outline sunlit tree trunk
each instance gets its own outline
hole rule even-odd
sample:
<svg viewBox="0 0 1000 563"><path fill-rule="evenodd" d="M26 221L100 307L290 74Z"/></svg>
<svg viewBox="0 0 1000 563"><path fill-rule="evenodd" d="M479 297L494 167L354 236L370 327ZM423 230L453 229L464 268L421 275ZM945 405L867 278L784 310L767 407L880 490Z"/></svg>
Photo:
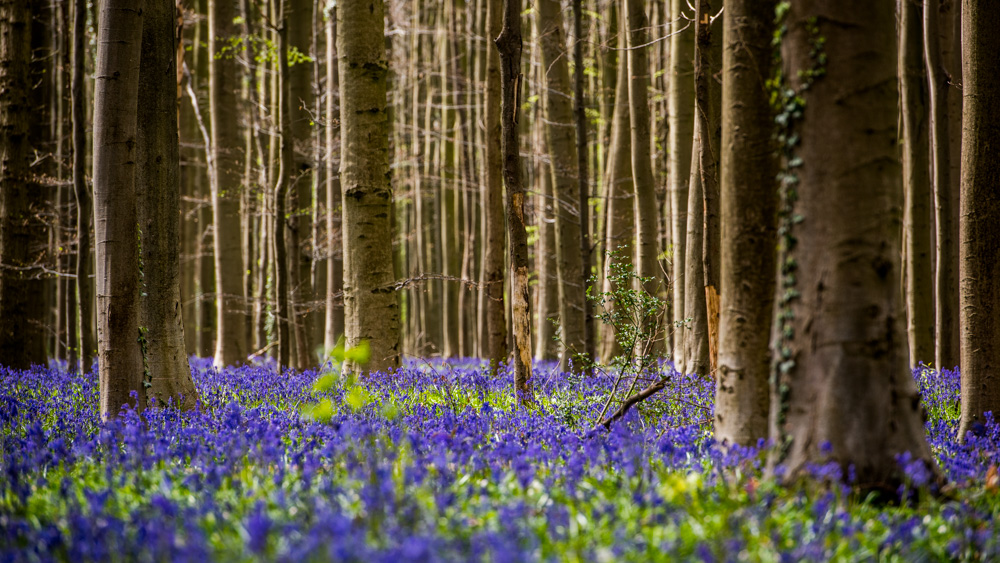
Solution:
<svg viewBox="0 0 1000 563"><path fill-rule="evenodd" d="M94 177L98 323L98 355L100 379L100 411L103 419L116 417L123 405L130 404L140 411L145 407L146 395L142 354L139 343L139 261L136 207L137 109L143 17L142 3L123 0L105 0L101 3L95 78L93 162Z"/></svg>
<svg viewBox="0 0 1000 563"><path fill-rule="evenodd" d="M388 69L384 39L384 8L383 4L344 3L337 11L342 136L341 177L343 188L343 230L346 345L351 348L367 340L371 349L371 362L364 366L349 364L346 368L358 371L382 371L397 368L400 364L399 312L395 293L392 254L392 188L389 181L388 125L386 103L386 76Z"/></svg>

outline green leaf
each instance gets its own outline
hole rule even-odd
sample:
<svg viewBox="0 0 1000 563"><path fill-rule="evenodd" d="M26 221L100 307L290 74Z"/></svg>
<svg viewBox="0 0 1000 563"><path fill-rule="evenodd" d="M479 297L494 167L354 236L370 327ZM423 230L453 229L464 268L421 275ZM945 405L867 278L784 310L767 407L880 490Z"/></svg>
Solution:
<svg viewBox="0 0 1000 563"><path fill-rule="evenodd" d="M334 374L328 374L319 378L313 385L313 392L320 393L328 391L335 386L338 380L337 376Z"/></svg>
<svg viewBox="0 0 1000 563"><path fill-rule="evenodd" d="M371 353L370 346L367 340L362 340L359 344L344 352L344 359L348 360L356 364L361 365L367 364L370 359Z"/></svg>
<svg viewBox="0 0 1000 563"><path fill-rule="evenodd" d="M353 386L350 390L344 397L344 401L355 411L363 409L366 406L371 403L372 399L370 394L362 386Z"/></svg>

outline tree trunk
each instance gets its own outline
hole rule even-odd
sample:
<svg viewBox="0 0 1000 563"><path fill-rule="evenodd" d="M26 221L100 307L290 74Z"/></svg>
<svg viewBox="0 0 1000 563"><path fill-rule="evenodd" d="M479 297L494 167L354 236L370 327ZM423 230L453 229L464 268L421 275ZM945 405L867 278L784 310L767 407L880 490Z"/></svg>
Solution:
<svg viewBox="0 0 1000 563"><path fill-rule="evenodd" d="M583 46L586 40L583 32L582 17L582 0L573 0L573 7L574 112L578 163L578 204L580 211L580 250L582 267L581 274L581 282L584 289L584 347L582 359L588 366L593 363L596 354L594 320L592 305L586 294L586 289L591 286L592 271L590 213L590 188L588 172L588 146L586 108L586 101L584 95L585 69L583 53Z"/></svg>
<svg viewBox="0 0 1000 563"><path fill-rule="evenodd" d="M767 437L768 423L770 358L769 339L772 320L776 261L777 164L773 136L773 114L766 82L772 74L775 0L762 3L745 0L728 0L724 14L722 103L721 184L721 293L719 355L716 383L714 433L717 442L750 446Z"/></svg>
<svg viewBox="0 0 1000 563"><path fill-rule="evenodd" d="M553 192L553 177L550 164L551 153L538 127L534 141L540 153L536 156L535 183L536 194L535 202L537 237L534 248L537 276L535 305L537 318L535 339L534 358L538 360L550 360L558 358L559 348L554 339L555 331L553 320L558 320L560 311L559 281L557 259L557 242L555 224L555 200ZM547 95L543 92L541 96L543 100Z"/></svg>
<svg viewBox="0 0 1000 563"><path fill-rule="evenodd" d="M794 95L777 121L785 124L782 149L786 155L779 226L781 282L777 289L778 309L769 435L775 444L768 466L784 465L788 477L805 475L811 463L837 462L845 471L853 465L856 487L895 493L904 476L896 456L906 451L933 468L933 460L925 436L919 395L908 365L900 298L900 226L902 198L897 142L897 103L895 6L887 2L844 2L829 0L806 0L792 3L785 24L789 30L782 43L784 74Z"/></svg>
<svg viewBox="0 0 1000 563"><path fill-rule="evenodd" d="M923 57L923 17L921 0L900 0L898 73L900 85L900 111L902 118L902 134L903 152L905 293L910 364L932 361L934 350L934 314L933 283L931 263L931 196L929 168L927 93L927 79Z"/></svg>
<svg viewBox="0 0 1000 563"><path fill-rule="evenodd" d="M294 141L291 125L292 107L289 64L288 59L288 34L286 4L289 0L282 0L278 8L281 18L281 25L277 31L278 41L278 98L280 141L280 154L278 170L273 196L274 214L271 225L274 265L275 320L278 350L277 357L279 369L290 365L292 346L290 328L291 317L294 313L291 308L290 289L290 270L286 240L287 230L286 226L287 218L286 208L287 196L290 189L294 172Z"/></svg>
<svg viewBox="0 0 1000 563"><path fill-rule="evenodd" d="M336 17L336 6L327 14L326 31L326 171L327 237L329 257L327 261L327 288L324 348L328 352L336 346L337 339L344 334L344 313L342 296L343 274L342 232L341 225L342 212L341 205L342 198L339 168L340 155L339 138L339 106L337 96L339 88Z"/></svg>
<svg viewBox="0 0 1000 563"><path fill-rule="evenodd" d="M100 411L103 419L115 418L123 405L130 404L140 411L145 407L147 382L144 378L143 358L139 343L139 261L136 207L137 113L139 68L143 22L141 3L123 0L103 0L100 9L94 112L94 173L98 314L98 354L100 381Z"/></svg>
<svg viewBox="0 0 1000 563"><path fill-rule="evenodd" d="M708 376L710 372L710 356L707 320L706 293L702 264L704 240L705 216L702 177L699 171L699 155L701 151L701 136L703 129L696 125L694 129L688 188L688 200L686 206L688 211L685 248L684 299L684 317L686 324L684 331L684 349L682 354L685 373L692 373Z"/></svg>
<svg viewBox="0 0 1000 563"><path fill-rule="evenodd" d="M0 144L4 152L0 166L0 245L0 297L0 361L12 369L26 369L32 364L45 365L45 349L44 312L38 307L43 301L43 284L40 279L38 245L46 240L46 225L36 217L44 204L43 192L31 169L33 153L29 131L32 124L30 66L31 56L31 14L26 1L5 3L0 7L0 60L4 68L0 76Z"/></svg>
<svg viewBox="0 0 1000 563"><path fill-rule="evenodd" d="M973 425L985 422L985 412L1000 413L1000 387L997 370L1000 366L1000 190L1000 161L997 157L997 149L1000 145L1000 76L997 72L1000 50L1000 5L980 0L962 0L962 69L963 117L961 161L960 284L961 360L961 420L959 436L962 440Z"/></svg>
<svg viewBox="0 0 1000 563"><path fill-rule="evenodd" d="M957 1L948 1L943 4L937 0L924 0L924 49L928 76L929 90L931 182L934 202L934 222L936 227L934 297L935 323L935 366L941 369L952 369L959 364L959 346L958 231L957 210L954 205L959 177L956 165L960 160L961 97L957 86L960 81L960 38L955 37L955 24L959 10ZM958 133L959 143L952 143L953 131Z"/></svg>
<svg viewBox="0 0 1000 563"><path fill-rule="evenodd" d="M501 75L499 53L492 41L501 33L503 0L487 0L487 36L490 40L487 45L487 59L485 105L485 120L486 124L484 169L485 193L483 199L486 215L485 259L484 263L486 288L486 319L488 343L486 347L493 369L498 369L500 363L506 360L508 351L507 332L504 307L504 247L505 243L503 205L503 164L501 148Z"/></svg>
<svg viewBox="0 0 1000 563"><path fill-rule="evenodd" d="M551 166L554 204L559 301L559 323L562 343L560 359L560 370L567 370L571 361L579 371L583 364L576 358L586 353L583 269L580 250L581 230L581 212L579 194L580 169L575 134L572 100L572 86L569 75L568 54L561 6L559 0L540 0L538 15L539 42L541 49L541 63L547 95L543 96L545 103L545 130Z"/></svg>
<svg viewBox="0 0 1000 563"><path fill-rule="evenodd" d="M214 165L211 186L214 229L214 253L217 317L217 331L214 363L219 367L245 362L248 354L244 325L247 321L243 296L243 263L241 249L241 230L240 203L243 178L244 149L238 123L240 81L237 76L236 59L229 52L231 39L237 35L233 23L235 15L234 3L229 0L209 0L209 39L210 105L212 148Z"/></svg>
<svg viewBox="0 0 1000 563"><path fill-rule="evenodd" d="M94 301L94 285L90 275L93 270L90 248L93 209L90 189L86 180L86 107L84 82L85 78L87 0L74 0L73 21L72 117L73 121L73 177L74 191L77 203L77 248L76 279L78 302L78 319L80 371L85 374L92 366L97 346L91 319Z"/></svg>
<svg viewBox="0 0 1000 563"><path fill-rule="evenodd" d="M636 247L635 257L638 275L648 280L643 283L644 291L651 296L658 296L662 285L659 265L657 204L651 157L651 120L648 102L648 91L650 84L648 58L646 49L649 42L648 19L641 0L625 0L625 9L628 82L628 98L630 110L631 156L634 196L634 207L636 231ZM652 351L658 354L664 350L662 329L647 326L646 331L655 332L656 343Z"/></svg>
<svg viewBox="0 0 1000 563"><path fill-rule="evenodd" d="M506 206L510 255L510 273L511 319L514 343L513 365L515 393L522 405L532 404L534 400L532 375L530 290L529 285L529 269L524 211L525 195L522 182L519 143L518 119L522 76L520 69L522 51L521 16L521 0L505 0L501 32L495 39L500 58L502 102L501 108L502 150L504 161L503 173L507 196Z"/></svg>
<svg viewBox="0 0 1000 563"><path fill-rule="evenodd" d="M689 22L694 13L685 16L686 0L671 0L671 28L668 102L668 195L671 205L670 227L673 244L670 254L671 262L673 320L675 332L673 354L677 370L685 371L685 358L683 353L687 330L682 328L685 317L686 236L688 227L688 200L693 132L694 106L693 54L694 44L694 28Z"/></svg>
<svg viewBox="0 0 1000 563"><path fill-rule="evenodd" d="M162 406L170 401L186 410L197 405L197 393L192 380L184 339L179 280L179 220L180 216L176 54L175 43L176 20L174 0L148 0L143 11L142 51L139 76L138 132L137 215L140 227L143 286L140 302L140 325L144 330L146 346L145 352L151 386L147 393Z"/></svg>
<svg viewBox="0 0 1000 563"><path fill-rule="evenodd" d="M392 190L389 179L389 126L386 108L386 76L388 69L384 39L384 5L379 2L373 4L347 3L338 7L338 40L342 136L343 231L346 344L349 348L368 340L371 350L371 361L366 367L350 363L346 369L358 371L383 371L398 368L400 364L399 312L393 284L394 280L392 256Z"/></svg>

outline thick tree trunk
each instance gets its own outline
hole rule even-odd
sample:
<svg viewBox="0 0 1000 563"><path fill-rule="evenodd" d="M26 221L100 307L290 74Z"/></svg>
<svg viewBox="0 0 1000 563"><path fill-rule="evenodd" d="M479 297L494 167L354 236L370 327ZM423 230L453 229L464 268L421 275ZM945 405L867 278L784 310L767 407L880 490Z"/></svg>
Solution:
<svg viewBox="0 0 1000 563"><path fill-rule="evenodd" d="M103 0L100 7L94 112L94 175L98 318L98 356L100 380L100 411L103 419L116 417L123 405L130 404L140 411L145 407L146 393L142 353L139 343L139 261L136 207L137 106L143 21L141 2L122 0Z"/></svg>
<svg viewBox="0 0 1000 563"><path fill-rule="evenodd" d="M721 173L721 293L719 355L716 381L714 435L717 442L750 446L767 437L768 421L770 357L769 339L772 322L776 260L777 164L773 139L773 119L767 82L772 73L773 60L774 0L761 3L748 0L728 0L724 14L723 49Z"/></svg>
<svg viewBox="0 0 1000 563"><path fill-rule="evenodd" d="M643 285L645 292L652 296L660 295L662 273L659 265L657 204L651 157L651 119L648 102L648 89L650 84L648 59L646 49L649 42L648 19L641 0L625 0L625 9L628 82L628 97L630 109L631 157L634 197L634 207L636 231L636 247L635 257L638 275L648 280ZM646 331L655 332L656 344L652 350L657 353L664 350L662 329L649 326Z"/></svg>
<svg viewBox="0 0 1000 563"><path fill-rule="evenodd" d="M962 440L975 423L984 423L986 412L1000 413L1000 302L1000 160L996 157L1000 143L1000 74L996 71L1000 63L1000 7L994 2L979 0L962 0L962 74L963 112L961 166L960 278L961 305L960 310L961 334L961 420L959 435Z"/></svg>
<svg viewBox="0 0 1000 563"><path fill-rule="evenodd" d="M681 327L685 319L686 253L686 238L688 226L688 199L694 119L694 91L693 68L694 28L689 22L694 16L685 9L689 6L685 0L671 0L670 79L667 96L668 122L668 195L671 205L670 227L673 244L670 254L671 262L673 321L675 328L673 355L676 367L685 372L684 344L687 330Z"/></svg>
<svg viewBox="0 0 1000 563"><path fill-rule="evenodd" d="M499 36L502 24L503 0L487 0L487 59L485 105L486 140L484 166L485 192L483 200L486 218L486 229L484 275L486 286L486 319L488 343L486 349L495 370L507 357L508 347L504 305L504 255L503 166L501 142L501 77L499 53L492 40Z"/></svg>
<svg viewBox="0 0 1000 563"><path fill-rule="evenodd" d="M31 59L31 13L25 0L0 4L0 143L3 153L0 157L0 268L0 357L0 363L14 369L26 369L32 364L45 364L45 320L42 309L44 285L40 279L39 247L46 239L47 228L37 217L44 203L44 194L31 169L33 153L29 131L33 120L29 66Z"/></svg>
<svg viewBox="0 0 1000 563"><path fill-rule="evenodd" d="M583 270L580 248L581 233L579 187L580 172L575 134L567 44L560 2L556 0L540 0L537 25L541 52L541 65L546 91L544 117L545 129L551 168L554 204L556 246L555 251L558 266L559 312L559 324L561 336L560 369L567 370L571 361L577 371L583 366L577 357L586 353Z"/></svg>
<svg viewBox="0 0 1000 563"><path fill-rule="evenodd" d="M923 17L921 0L900 0L898 73L900 85L900 110L902 122L904 208L904 221L905 297L910 363L931 362L934 354L934 314L933 283L931 263L931 200L928 135L927 80L923 55Z"/></svg>
<svg viewBox="0 0 1000 563"><path fill-rule="evenodd" d="M506 206L510 260L511 323L514 343L513 365L515 392L522 405L532 404L534 400L532 375L530 291L529 284L529 269L524 209L525 195L522 182L519 145L518 119L522 76L520 69L522 51L521 16L521 0L504 0L504 7L501 32L495 39L500 58L502 103L501 107L502 147L504 162L503 172L507 201Z"/></svg>
<svg viewBox="0 0 1000 563"><path fill-rule="evenodd" d="M371 349L371 360L367 366L348 364L347 369L359 371L383 371L398 368L400 364L399 312L393 284L394 280L392 256L392 190L389 179L389 126L386 107L386 77L388 69L384 39L384 5L379 2L372 4L346 3L338 7L338 40L342 137L341 179L343 186L343 227L346 345L351 348L367 340Z"/></svg>
<svg viewBox="0 0 1000 563"><path fill-rule="evenodd" d="M778 309L769 435L775 444L768 466L784 465L788 477L805 475L809 463L838 462L845 470L852 465L857 487L895 493L904 473L895 457L905 451L933 467L933 460L925 436L919 395L907 364L900 294L901 173L897 145L897 103L895 5L885 2L806 0L792 3L785 24L788 30L782 45L785 78L804 107L782 114L786 124L783 149L788 159L782 177L780 283L777 290ZM789 140L795 136L801 139L796 146Z"/></svg>
<svg viewBox="0 0 1000 563"><path fill-rule="evenodd" d="M342 294L343 280L343 256L341 244L342 236L341 222L342 216L342 196L339 170L340 152L339 125L339 104L337 97L339 88L336 17L336 6L327 14L326 31L326 163L326 184L327 240L329 256L327 260L326 314L325 321L324 347L327 352L336 347L337 339L344 334L344 314Z"/></svg>
<svg viewBox="0 0 1000 563"><path fill-rule="evenodd" d="M210 83L210 105L212 148L214 165L211 186L214 229L214 253L217 317L217 329L215 353L215 365L220 367L245 362L248 354L244 325L247 321L243 296L243 264L241 248L241 230L240 203L243 178L244 148L239 130L238 119L240 82L237 76L236 59L229 52L231 39L237 35L233 23L235 15L234 3L229 0L209 0L209 28L208 39Z"/></svg>
<svg viewBox="0 0 1000 563"><path fill-rule="evenodd" d="M86 159L87 145L86 138L85 79L87 0L74 0L73 21L72 117L73 123L73 181L77 207L77 247L76 280L78 303L78 323L80 370L83 374L92 367L97 347L91 318L93 313L94 297L94 283L90 276L93 271L93 264L90 251L93 208L90 189L86 180Z"/></svg>
<svg viewBox="0 0 1000 563"><path fill-rule="evenodd" d="M144 330L146 346L145 352L151 386L147 394L161 405L171 402L185 409L194 408L197 403L197 393L192 380L184 339L179 280L179 221L180 217L176 55L175 42L176 21L174 0L147 0L143 12L142 50L139 77L138 129L137 212L140 230L144 285L140 302L140 325Z"/></svg>

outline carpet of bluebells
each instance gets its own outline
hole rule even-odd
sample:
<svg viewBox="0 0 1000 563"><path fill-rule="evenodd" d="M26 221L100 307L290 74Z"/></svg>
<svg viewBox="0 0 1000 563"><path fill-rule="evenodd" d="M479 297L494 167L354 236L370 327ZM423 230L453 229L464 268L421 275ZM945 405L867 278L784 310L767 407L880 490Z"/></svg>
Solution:
<svg viewBox="0 0 1000 563"><path fill-rule="evenodd" d="M95 560L183 561L231 560L324 561L608 561L995 560L1000 557L999 495L996 465L1000 460L1000 426L988 423L957 443L958 373L915 370L928 412L927 433L942 471L951 482L947 495L928 494L926 470L902 456L897 461L909 470L907 503L876 503L839 484L839 467L814 467L819 484L779 487L763 477L764 453L753 449L721 452L711 437L712 383L674 373L669 388L607 432L591 430L612 382L607 376L579 377L557 373L552 366L536 366L537 408L515 409L510 372L489 378L479 361L439 362L414 361L392 376L376 375L359 382L344 380L323 392L313 390L319 372L278 372L266 363L219 371L195 358L191 366L202 401L193 413L160 407L102 424L97 411L97 377L78 375L58 366L21 371L0 370L0 561Z"/></svg>

